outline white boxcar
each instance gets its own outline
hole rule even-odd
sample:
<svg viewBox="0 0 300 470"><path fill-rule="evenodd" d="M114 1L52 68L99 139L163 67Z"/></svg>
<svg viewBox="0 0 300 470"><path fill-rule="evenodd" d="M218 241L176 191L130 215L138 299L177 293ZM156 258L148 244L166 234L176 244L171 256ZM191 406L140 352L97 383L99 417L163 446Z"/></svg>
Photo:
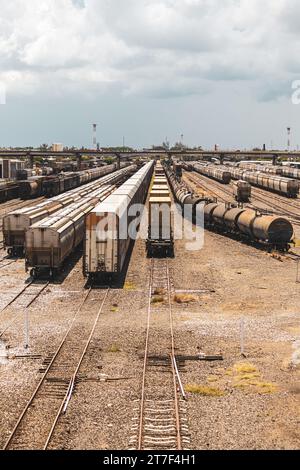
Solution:
<svg viewBox="0 0 300 470"><path fill-rule="evenodd" d="M144 204L148 191L153 171L153 161L143 167L131 178L108 198L105 202L98 205L95 208L87 217L85 242L84 244L83 271L85 276L94 276L102 273L115 274L119 274L122 272L126 258L132 239L129 235L128 228L135 215L129 215L130 208L135 204Z"/></svg>

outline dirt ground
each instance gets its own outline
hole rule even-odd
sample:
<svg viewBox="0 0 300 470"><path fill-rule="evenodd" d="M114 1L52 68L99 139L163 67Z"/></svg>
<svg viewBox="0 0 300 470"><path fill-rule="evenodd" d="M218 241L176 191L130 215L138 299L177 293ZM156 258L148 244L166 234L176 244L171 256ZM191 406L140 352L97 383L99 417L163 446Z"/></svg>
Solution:
<svg viewBox="0 0 300 470"><path fill-rule="evenodd" d="M185 360L179 371L187 393L187 415L192 449L299 449L300 445L300 284L296 282L297 263L290 258L277 256L238 241L206 231L203 250L186 251L186 240L176 240L175 258L170 260L171 281L173 292L187 290L192 296L189 302L182 304L173 301L176 354L196 357L201 353L214 355L222 353L223 361ZM150 262L146 257L144 241L140 240L135 244L123 288L111 290L78 376L75 393L71 400L66 414L60 419L49 448L66 449L128 449L132 425L140 393L147 314ZM6 330L0 341L0 446L3 446L19 415L41 377L40 369L45 359L53 354L64 334L85 291L86 280L82 276L81 261L75 259L60 282L52 283L30 309L29 350L24 350L24 308L14 306L0 313L0 332ZM23 286L28 276L24 273L24 262L20 260L0 270L0 311ZM241 325L244 329L244 355L241 354Z"/></svg>

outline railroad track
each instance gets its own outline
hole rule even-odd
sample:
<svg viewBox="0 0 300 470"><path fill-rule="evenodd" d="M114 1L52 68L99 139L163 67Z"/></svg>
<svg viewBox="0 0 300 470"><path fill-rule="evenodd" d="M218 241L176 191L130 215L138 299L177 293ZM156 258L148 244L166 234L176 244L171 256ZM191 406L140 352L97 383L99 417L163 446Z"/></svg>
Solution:
<svg viewBox="0 0 300 470"><path fill-rule="evenodd" d="M187 424L185 395L182 385L176 360L170 283L169 264L167 259L152 259L151 264L147 322L141 396L134 411L138 414L133 419L132 433L129 444L130 450L183 450L189 447L190 441ZM165 300L163 304L156 305L157 297L163 294Z"/></svg>
<svg viewBox="0 0 300 470"><path fill-rule="evenodd" d="M89 346L109 292L109 288L99 291L95 291L90 287L75 314L67 331L55 352L47 357L40 372L42 376L32 395L23 409L2 450L15 450L30 449L35 450L48 449L60 417L66 410L76 387L77 378L81 365Z"/></svg>
<svg viewBox="0 0 300 470"><path fill-rule="evenodd" d="M192 174L188 172L184 173L186 174L187 178L191 181L197 186L201 188L201 187L206 191L210 192L212 194L219 200L220 200L224 202L229 202L228 199L225 199L224 196L220 195L222 192L228 195L232 199L233 195L231 191L225 188L219 189L218 187L218 192L217 192L215 187L213 190L211 186L212 180L207 181L203 180L204 176L196 174Z"/></svg>
<svg viewBox="0 0 300 470"><path fill-rule="evenodd" d="M50 282L42 283L43 284L37 283L32 280L19 292L15 295L13 299L7 303L5 307L0 311L0 313L4 312L7 308L13 305L18 308L29 308L37 299L48 286ZM12 262L16 262L13 259Z"/></svg>
<svg viewBox="0 0 300 470"><path fill-rule="evenodd" d="M0 269L2 269L12 264L16 263L17 260L10 260L5 257L1 259L0 260ZM1 244L0 247L1 249Z"/></svg>
<svg viewBox="0 0 300 470"><path fill-rule="evenodd" d="M273 213L277 213L277 215L284 216L288 216L292 220L295 225L300 225L300 214L295 214L295 212L279 205L279 204L273 201L273 198L276 202L276 199L271 197L268 194L268 200L265 199L267 198L256 194L252 196L254 200L255 199L263 203L273 209ZM285 204L284 200L282 204ZM276 211L278 212L274 212L274 208ZM262 209L257 208L261 211Z"/></svg>
<svg viewBox="0 0 300 470"><path fill-rule="evenodd" d="M9 307L13 305L15 309L21 310L25 310L32 306L33 304L45 290L49 286L50 282L49 281L45 283L41 284L37 284L32 281L24 287L0 312L0 314L6 311ZM9 329L12 325L16 323L19 317L15 313L13 319L7 323L4 327L0 327L0 340L4 335ZM13 260L12 263L16 262L18 260Z"/></svg>

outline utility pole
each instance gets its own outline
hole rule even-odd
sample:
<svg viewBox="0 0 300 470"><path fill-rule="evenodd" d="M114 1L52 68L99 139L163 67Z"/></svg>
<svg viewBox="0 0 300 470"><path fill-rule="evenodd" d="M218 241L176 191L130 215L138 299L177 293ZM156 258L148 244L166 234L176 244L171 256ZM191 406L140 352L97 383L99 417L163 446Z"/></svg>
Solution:
<svg viewBox="0 0 300 470"><path fill-rule="evenodd" d="M287 127L287 138L288 136L287 145L287 151L290 152L291 141L290 136L291 138L291 127Z"/></svg>
<svg viewBox="0 0 300 470"><path fill-rule="evenodd" d="M93 129L93 150L97 150L97 124L95 123L92 125Z"/></svg>

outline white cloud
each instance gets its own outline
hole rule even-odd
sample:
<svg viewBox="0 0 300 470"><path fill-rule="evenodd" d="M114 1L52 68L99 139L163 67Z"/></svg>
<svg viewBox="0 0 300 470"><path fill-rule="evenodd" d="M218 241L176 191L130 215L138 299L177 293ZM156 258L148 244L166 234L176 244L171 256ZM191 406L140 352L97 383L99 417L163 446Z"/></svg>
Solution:
<svg viewBox="0 0 300 470"><path fill-rule="evenodd" d="M298 31L300 8L296 0L239 0L38 0L9 0L0 0L0 81L5 83L9 93L34 93L38 88L50 92L80 91L84 93L92 90L102 92L113 86L126 95L133 94L161 97L178 96L207 93L221 80L229 81L248 80L257 88L258 96L270 99L286 94L286 85L297 77L297 67L300 38Z"/></svg>

